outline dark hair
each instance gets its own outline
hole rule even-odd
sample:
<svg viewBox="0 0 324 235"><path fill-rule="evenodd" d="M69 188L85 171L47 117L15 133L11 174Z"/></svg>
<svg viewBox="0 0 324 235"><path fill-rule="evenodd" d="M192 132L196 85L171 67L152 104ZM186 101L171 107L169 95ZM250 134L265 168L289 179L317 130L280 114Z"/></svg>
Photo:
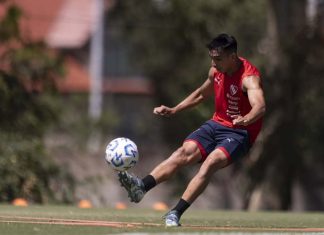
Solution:
<svg viewBox="0 0 324 235"><path fill-rule="evenodd" d="M216 37L209 43L206 45L209 50L214 50L228 52L228 53L237 52L237 43L236 39L233 36L223 33L221 34L220 34Z"/></svg>

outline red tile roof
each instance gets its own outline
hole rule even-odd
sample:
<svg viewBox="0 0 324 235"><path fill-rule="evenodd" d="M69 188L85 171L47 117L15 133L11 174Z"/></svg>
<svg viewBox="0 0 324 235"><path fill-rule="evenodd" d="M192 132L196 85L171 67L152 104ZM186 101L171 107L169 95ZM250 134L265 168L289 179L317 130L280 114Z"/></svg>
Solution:
<svg viewBox="0 0 324 235"><path fill-rule="evenodd" d="M22 8L24 14L20 25L24 37L34 40L43 40L52 48L58 50L64 48L75 49L80 48L86 43L90 36L91 29L94 25L93 16L94 14L92 10L94 0L14 0L8 1L7 5L13 2ZM65 64L67 72L65 79L58 79L59 89L63 92L89 92L90 84L90 79L88 70L72 57L67 56ZM110 79L104 80L103 91L108 92L146 94L152 94L153 90L150 83L143 79L134 79L128 78L120 79ZM3 17L6 11L5 5L0 5L0 17ZM111 7L112 1L106 0L105 7Z"/></svg>
<svg viewBox="0 0 324 235"><path fill-rule="evenodd" d="M52 47L69 48L77 48L83 46L89 38L92 29L96 25L95 18L94 5L95 1L91 0L65 0L63 5L51 27L51 29L48 34L46 38L46 42Z"/></svg>
<svg viewBox="0 0 324 235"><path fill-rule="evenodd" d="M70 57L66 57L65 60L66 74L65 78L59 78L57 81L58 87L61 92L71 92L69 91L78 92L87 92L89 91L90 83L89 75L87 70L77 62L74 58Z"/></svg>
<svg viewBox="0 0 324 235"><path fill-rule="evenodd" d="M50 30L52 25L55 21L60 10L65 0L52 0L48 1L42 0L12 0L12 2L16 4L23 9L23 15L21 23L21 28L23 35L33 40L45 40Z"/></svg>

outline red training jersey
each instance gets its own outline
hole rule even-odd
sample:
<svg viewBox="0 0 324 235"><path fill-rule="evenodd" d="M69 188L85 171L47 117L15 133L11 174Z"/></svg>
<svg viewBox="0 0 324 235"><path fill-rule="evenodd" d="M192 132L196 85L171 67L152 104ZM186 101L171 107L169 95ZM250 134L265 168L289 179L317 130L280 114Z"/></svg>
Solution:
<svg viewBox="0 0 324 235"><path fill-rule="evenodd" d="M241 66L232 76L216 71L214 74L215 107L215 112L212 119L222 125L232 128L246 129L249 134L251 145L255 140L260 131L262 124L262 117L255 122L247 126L233 125L231 115L239 115L243 116L250 112L251 108L248 98L247 93L243 92L242 87L242 82L245 77L253 75L260 77L260 73L257 68L245 59L240 57L239 59L243 62Z"/></svg>

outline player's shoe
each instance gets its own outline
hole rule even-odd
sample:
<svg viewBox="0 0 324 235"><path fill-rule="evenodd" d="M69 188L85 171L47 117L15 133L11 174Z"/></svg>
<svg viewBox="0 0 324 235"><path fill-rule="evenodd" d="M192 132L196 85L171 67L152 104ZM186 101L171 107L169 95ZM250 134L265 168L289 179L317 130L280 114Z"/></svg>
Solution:
<svg viewBox="0 0 324 235"><path fill-rule="evenodd" d="M126 172L127 171L123 171L118 173L119 179L120 182L122 187L123 187L127 190L128 194L128 198L129 197L131 202L133 202L137 203L141 201L144 196L146 192L144 186L144 185L141 179L133 175Z"/></svg>
<svg viewBox="0 0 324 235"><path fill-rule="evenodd" d="M164 217L165 221L165 226L168 227L178 227L182 225L179 223L180 217L178 211L174 210L169 211Z"/></svg>

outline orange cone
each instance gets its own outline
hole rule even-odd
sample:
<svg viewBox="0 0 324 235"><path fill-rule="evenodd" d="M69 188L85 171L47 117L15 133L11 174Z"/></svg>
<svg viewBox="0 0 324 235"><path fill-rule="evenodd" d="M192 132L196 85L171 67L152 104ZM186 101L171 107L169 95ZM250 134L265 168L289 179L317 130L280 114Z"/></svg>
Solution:
<svg viewBox="0 0 324 235"><path fill-rule="evenodd" d="M26 199L22 198L17 198L12 201L12 205L16 206L27 207L28 205L28 203Z"/></svg>
<svg viewBox="0 0 324 235"><path fill-rule="evenodd" d="M87 208L85 209L89 208L92 208L93 207L91 202L89 200L83 199L79 201L78 206L80 208L84 208L82 209Z"/></svg>
<svg viewBox="0 0 324 235"><path fill-rule="evenodd" d="M164 211L169 209L167 205L165 204L167 203L161 202L157 202L153 204L153 209L159 211Z"/></svg>
<svg viewBox="0 0 324 235"><path fill-rule="evenodd" d="M127 209L127 205L125 203L121 202L117 202L115 205L115 208L119 210L123 210Z"/></svg>

